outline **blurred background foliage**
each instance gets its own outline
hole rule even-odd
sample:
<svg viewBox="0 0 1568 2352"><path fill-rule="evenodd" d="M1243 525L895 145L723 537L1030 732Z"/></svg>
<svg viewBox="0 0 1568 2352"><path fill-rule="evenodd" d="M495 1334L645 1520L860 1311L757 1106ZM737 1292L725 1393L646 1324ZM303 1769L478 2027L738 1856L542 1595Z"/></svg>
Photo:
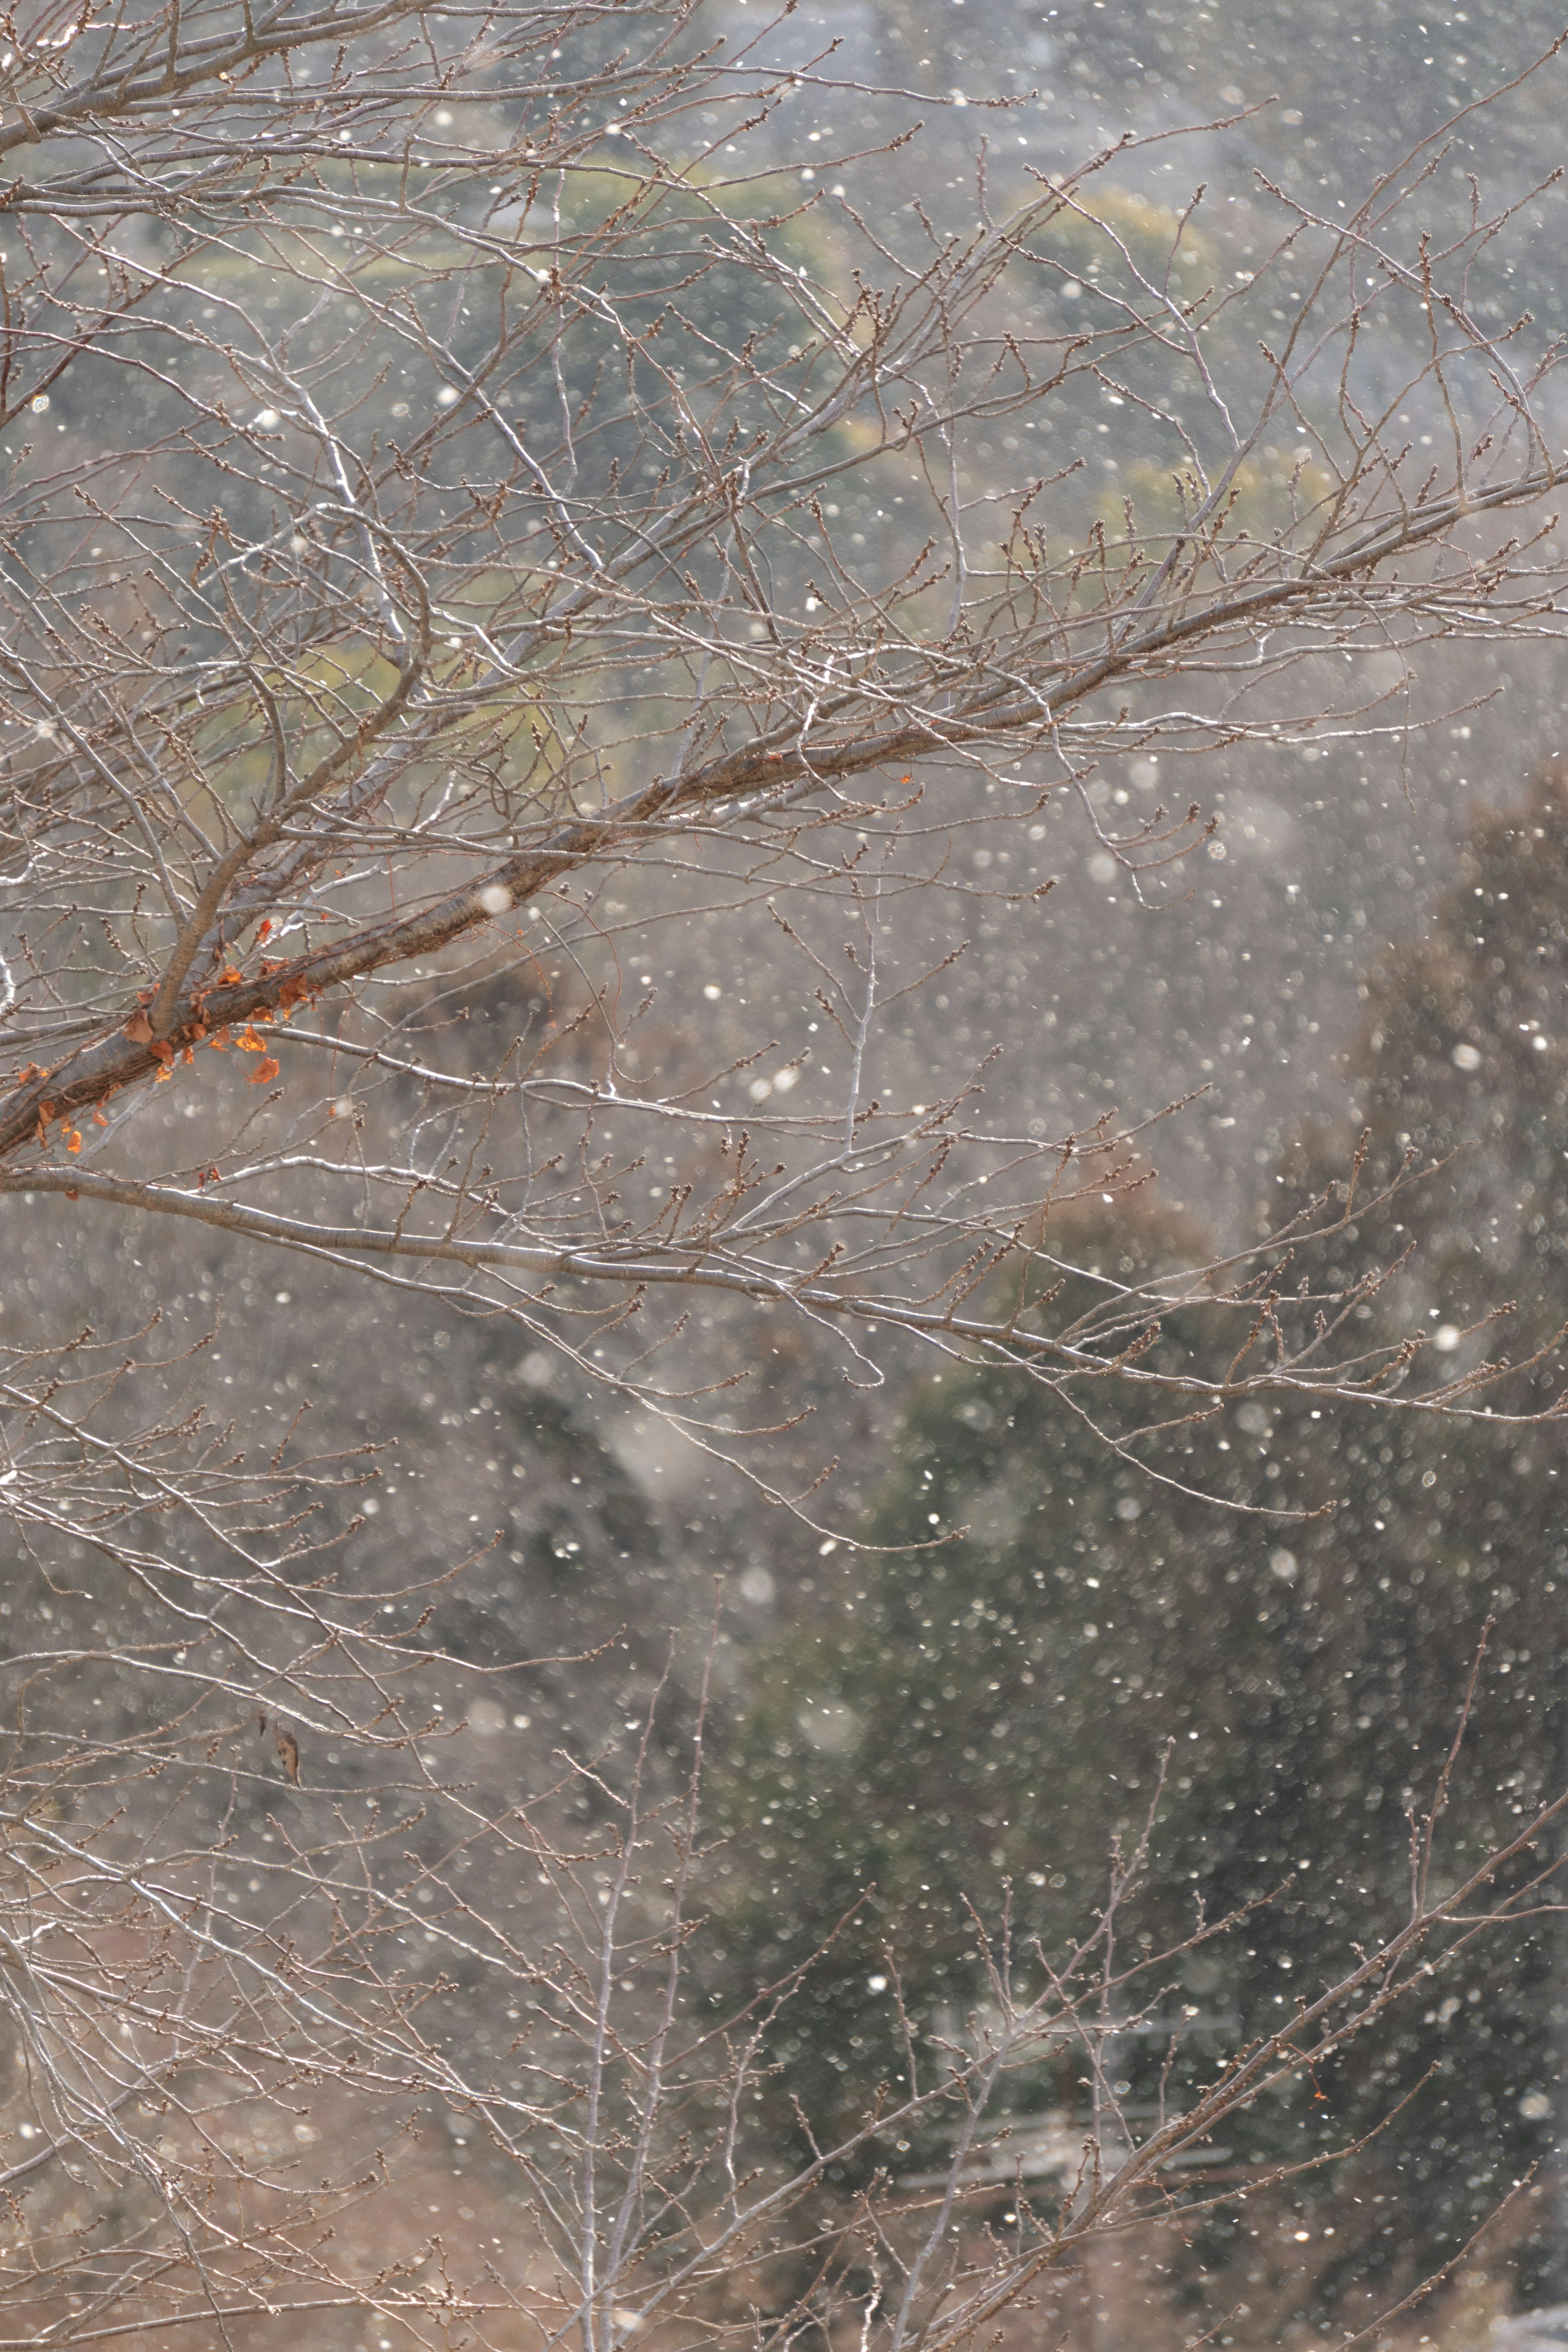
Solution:
<svg viewBox="0 0 1568 2352"><path fill-rule="evenodd" d="M1428 1326L1397 1412L1371 1420L1288 1402L1192 1423L1188 1450L1233 1509L1174 1492L997 1373L952 1369L913 1386L851 1572L772 1643L756 1647L721 1801L740 1862L724 1911L730 1987L794 1967L832 1936L816 1999L780 2032L780 2095L807 2074L821 2113L846 2112L879 2074L900 2080L904 2061L889 1952L911 2014L948 2036L989 1999L987 1921L1007 1888L1016 1950L1036 1939L1054 1964L1105 1889L1110 1841L1136 1841L1169 1743L1154 1878L1123 1935L1165 1946L1206 1916L1244 1915L1171 1985L1193 2007L1173 2079L1204 2065L1208 2035L1256 2035L1321 1985L1339 1953L1385 1938L1409 1902L1409 1821L1436 1784L1485 1634L1479 1705L1452 1780L1450 1876L1568 1770L1568 1674L1562 1635L1568 1547L1556 1424L1512 1427L1497 1409L1438 1422L1421 1402L1485 1357L1520 1363L1516 1410L1556 1393L1568 1321L1568 1042L1561 1036L1568 849L1564 771L1549 762L1520 802L1477 808L1426 934L1369 966L1350 1066L1366 1111L1363 1135L1306 1128L1260 1187L1260 1220L1343 1209L1353 1141L1364 1145L1358 1213L1333 1248L1348 1277L1364 1272L1366 1338ZM1553 2162L1565 1985L1562 1927L1546 1916L1517 1949L1468 1951L1434 1979L1432 2003L1325 2073L1318 2100L1256 2113L1246 2157L1261 2164L1332 2132L1352 2142L1398 2110L1353 2162L1356 2179L1393 2182L1405 2218L1383 2258L1445 2260L1530 2165ZM1061 1221L1090 1262L1132 1284L1207 1256L1204 1237L1150 1196L1108 1208L1093 1194L1068 1202ZM1080 2058L1058 2051L1018 2087L1019 2114L1089 2111ZM1153 2100L1169 2046L1144 2034L1124 2054L1132 2101ZM1526 2295L1554 2281L1554 2226L1520 2252ZM1388 1197L1391 1181L1436 1159L1436 1170Z"/></svg>
<svg viewBox="0 0 1568 2352"><path fill-rule="evenodd" d="M1437 686L1461 716L1402 745L1322 744L1131 762L1096 781L1101 808L1180 804L1197 780L1223 823L1188 906L1141 917L1046 818L1038 869L1064 881L1037 925L963 912L973 950L886 1049L888 1090L926 1094L995 1040L995 1100L1057 1128L1207 1089L1152 1149L1159 1177L1119 1206L1089 1189L1062 1203L1058 1228L1120 1282L1150 1280L1344 1192L1363 1134L1358 1200L1373 1201L1415 1154L1410 1182L1345 1224L1334 1261L1347 1276L1397 1265L1352 1308L1369 1340L1429 1331L1388 1414L1251 1404L1186 1431L1195 1493L1146 1476L1125 1402L1102 1437L1001 1374L899 1358L886 1391L853 1389L793 1330L770 1340L716 1308L700 1338L715 1378L744 1365L763 1409L812 1407L838 1446L859 1549L823 1543L473 1316L265 1261L240 1244L79 1221L39 1201L6 1289L5 1338L19 1342L70 1316L200 1340L253 1436L310 1410L321 1444L363 1447L373 1513L346 1547L352 1573L395 1559L412 1582L449 1570L434 1636L495 1670L495 1722L464 1765L493 1790L547 1771L557 1743L597 1744L722 1584L710 1994L731 1998L830 1948L778 2041L768 2132L822 2131L904 2068L895 1981L932 2064L989 1996L971 1904L1051 1957L1100 1896L1110 1840L1136 1838L1164 1769L1152 1878L1125 1933L1155 1943L1284 1889L1188 1960L1170 2003L1188 2007L1173 2080L1289 2009L1346 1944L1387 1934L1407 1894L1407 1811L1433 1788L1485 1628L1489 1650L1449 1809L1449 1871L1568 1776L1568 1528L1558 1426L1431 1417L1421 1400L1489 1355L1531 1360L1507 1396L1538 1407L1568 1374L1568 794L1554 656L1468 652ZM1415 5L1208 7L864 0L800 16L802 54L837 40L837 96L809 98L830 151L876 150L921 111L930 121L918 190L899 149L830 166L854 202L973 226L976 123L992 134L994 185L1066 166L1099 134L1259 108L1139 189L1085 194L1086 220L1052 228L1050 274L1021 266L998 303L1020 333L1118 291L1100 223L1142 271L1162 269L1194 179L1213 183L1183 242L1182 278L1236 286L1215 343L1263 375L1272 303L1245 291L1270 243L1258 173L1333 212L1447 111L1521 69L1560 29L1545 5L1418 14ZM1469 1952L1433 1981L1432 1999L1295 2100L1253 2115L1241 2164L1369 2134L1348 2176L1398 2209L1312 2282L1318 2316L1357 2280L1448 2259L1511 2179L1568 2147L1568 1947L1551 1916L1514 1950ZM708 1066L774 1020L783 1060L813 1005L762 920L738 939L634 875L615 908L626 974L660 991L640 1045L647 1067ZM1174 527L1179 492L1133 371L1121 392L1077 382L1053 413L1046 530ZM673 196L616 261L618 299L664 333L671 374L708 330L779 336L758 278L715 255L700 207ZM1542 78L1495 127L1462 126L1431 182L1431 217L1462 226L1473 172L1519 199L1558 167L1562 86ZM205 334L267 278L302 364L332 348L329 259L300 237L279 257L242 235L201 267ZM832 213L800 187L797 121L758 134L746 198L782 268L843 278ZM470 973L454 992L476 1072L582 1004L582 977L544 941L531 991ZM1563 320L1562 210L1557 197L1472 274L1481 312ZM585 330L521 352L488 393L526 441L584 395L602 357ZM8 1568L6 1608L108 1644L116 1608L45 1541ZM912 562L919 545L845 427L833 502L886 567ZM583 447L584 478L658 498L663 463L631 375L616 420ZM22 478L58 433L89 444L108 383L87 361L7 454ZM1327 494L1327 476L1280 440L1237 483L1260 526ZM401 351L361 386L400 458L438 381ZM1016 2087L1019 2116L1085 2112L1071 2052L1052 2052ZM463 226L495 239L494 301L549 195L505 214L473 197ZM1517 2254L1520 2298L1563 2290L1563 2233L1547 2212ZM363 647L304 655L340 709L372 690ZM482 373L489 323L474 298L442 331L464 372ZM498 749L520 791L550 770L557 745L532 730ZM273 527L264 495L236 479L220 503L237 542ZM777 528L780 591L810 567L806 511ZM1127 2097L1152 2100L1164 2045L1127 2043ZM58 541L19 528L5 560L47 572ZM143 431L175 430L180 403L149 376ZM130 1730L137 1695L106 1662L96 1690ZM1242 2250L1221 2217L1199 2250L1221 2272ZM389 1019L417 1016L424 982L386 985ZM1367 339L1368 377L1396 382L1403 354ZM574 175L575 226L615 195ZM1172 1365L1215 1344L1195 1328L1163 1341ZM811 353L784 346L777 380L808 385ZM403 1081L383 1097L389 1119L424 1115ZM136 230L177 266L177 222ZM397 260L382 257L365 287L395 299ZM426 287L436 228L408 227ZM453 2033L491 2030L454 1996Z"/></svg>

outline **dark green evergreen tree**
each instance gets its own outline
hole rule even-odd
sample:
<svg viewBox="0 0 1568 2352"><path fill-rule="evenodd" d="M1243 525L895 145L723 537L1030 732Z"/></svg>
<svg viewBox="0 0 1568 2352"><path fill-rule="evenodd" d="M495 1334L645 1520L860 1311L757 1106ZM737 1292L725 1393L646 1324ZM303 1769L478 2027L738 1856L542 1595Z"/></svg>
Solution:
<svg viewBox="0 0 1568 2352"><path fill-rule="evenodd" d="M1018 1933L1058 1951L1094 1902L1110 1838L1142 1814L1163 1743L1174 1740L1155 1871L1133 1931L1158 1944L1181 1932L1200 1895L1211 1917L1285 1890L1200 1958L1186 1979L1192 2003L1237 2039L1276 2022L1350 1948L1388 1932L1408 1900L1409 1815L1433 1790L1485 1626L1495 1621L1443 1836L1449 1872L1508 1830L1564 1772L1562 1591L1568 1564L1558 1426L1505 1418L1540 1410L1564 1378L1553 1336L1568 1317L1568 1017L1560 1017L1568 918L1568 773L1549 768L1520 810L1479 813L1425 940L1395 950L1371 975L1352 1065L1370 1143L1342 1229L1288 1270L1342 1291L1405 1259L1390 1279L1347 1303L1372 1344L1426 1331L1394 1408L1250 1405L1192 1431L1193 1485L1237 1504L1321 1514L1295 1521L1226 1511L1156 1486L1048 1401L976 1370L925 1382L909 1403L889 1481L870 1515L858 1581L761 1658L721 1792L736 1836L727 1968L753 1982L800 1961L855 1905L779 2041L819 2128L902 2070L885 1948L896 1950L910 2010L926 2033L954 2032L986 1989L970 1910L994 1921L1006 1878ZM1247 2153L1262 2158L1354 2138L1399 2106L1360 2163L1418 2190L1421 2238L1353 2237L1321 2293L1452 2250L1512 2177L1555 2147L1558 1932L1546 1919L1532 1933L1472 1949L1309 2095L1253 2117ZM1354 1135L1314 1132L1293 1150L1265 1209L1343 1211ZM1167 1219L1101 1208L1106 1261L1145 1268L1184 1254ZM1522 1368L1459 1423L1421 1412L1423 1398L1505 1349ZM1052 2069L1017 2087L1025 2108L1072 2101L1077 2082ZM1463 1338L1478 1303L1514 1290L1520 1305L1505 1324ZM1130 2043L1123 2068L1135 2101L1161 2052ZM1524 2264L1530 2292L1550 2261L1549 2229Z"/></svg>
<svg viewBox="0 0 1568 2352"><path fill-rule="evenodd" d="M909 2009L924 2032L955 2033L985 1985L971 1904L994 1923L1008 1881L1016 1939L1061 1950L1102 1885L1110 1835L1142 1822L1167 1738L1176 1738L1170 1801L1183 1813L1224 1774L1236 1696L1268 1680L1256 1593L1270 1585L1268 1523L1218 1524L1203 1501L1155 1485L1047 1395L994 1372L960 1370L931 1378L910 1401L889 1483L869 1514L854 1583L764 1654L718 1792L738 1853L726 1947L731 1975L770 1978L803 1962L845 1913L852 1914L780 2032L790 2084L820 2133L856 2106L869 2082L904 2070L886 1950L896 1950ZM1104 1208L1097 1194L1065 1212L1078 1247L1119 1281L1205 1256L1199 1238L1158 1209ZM1134 1932L1175 1935L1192 1919L1192 1882L1164 1876ZM1017 2087L1024 2107L1053 2103L1064 2086L1052 2070ZM1207 1339L1174 1327L1163 1343L1173 1361ZM1236 1562L1217 1629L1208 1582ZM1064 1319L1088 1304L1085 1284L1057 1302Z"/></svg>

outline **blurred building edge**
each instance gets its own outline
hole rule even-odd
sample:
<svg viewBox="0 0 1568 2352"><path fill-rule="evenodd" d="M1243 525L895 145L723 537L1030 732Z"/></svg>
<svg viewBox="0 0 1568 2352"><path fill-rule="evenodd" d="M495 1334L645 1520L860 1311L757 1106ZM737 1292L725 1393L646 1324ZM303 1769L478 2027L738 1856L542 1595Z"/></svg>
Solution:
<svg viewBox="0 0 1568 2352"><path fill-rule="evenodd" d="M1013 2182L1054 2179L1068 2187L1093 2173L1093 2126L1083 2116L1053 2110L1006 2125L973 2152L959 2172L960 2187L1005 2186ZM1119 2173L1135 2149L1124 2132L1108 2118L1100 2126L1100 2167L1104 2178ZM1176 2151L1161 2168L1166 2172L1224 2162L1232 2151L1206 2145ZM914 2190L946 2187L950 2173L946 2168L914 2175L900 2175L899 2187ZM1128 2123L1158 2121L1153 2110L1122 2109ZM1568 2306L1564 2306L1565 2333L1551 2341L1562 2352L1568 2347ZM1533 2352L1523 2343L1505 2352Z"/></svg>
<svg viewBox="0 0 1568 2352"><path fill-rule="evenodd" d="M1563 2352L1568 2346L1568 2302L1499 2319L1493 2324L1488 2352Z"/></svg>

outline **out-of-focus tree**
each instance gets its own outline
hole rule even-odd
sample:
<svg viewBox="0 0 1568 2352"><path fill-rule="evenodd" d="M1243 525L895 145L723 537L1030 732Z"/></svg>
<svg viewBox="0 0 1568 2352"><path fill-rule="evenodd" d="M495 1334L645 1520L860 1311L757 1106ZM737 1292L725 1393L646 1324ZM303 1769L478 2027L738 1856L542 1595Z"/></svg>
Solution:
<svg viewBox="0 0 1568 2352"><path fill-rule="evenodd" d="M1290 1599L1300 1614L1292 1687L1317 1696L1294 1704L1267 1811L1270 1844L1284 1848L1334 1819L1349 1877L1394 1888L1394 1825L1422 1761L1441 1746L1463 1662L1485 1633L1489 1643L1485 1703L1475 1743L1456 1783L1462 1810L1480 1834L1561 1779L1568 1751L1568 1692L1561 1664L1568 1530L1560 1488L1567 1463L1552 1421L1521 1426L1467 1389L1485 1365L1511 1361L1521 1407L1552 1392L1568 1308L1563 1257L1568 1206L1568 1057L1560 1034L1568 831L1563 766L1548 760L1521 798L1475 808L1462 840L1458 875L1419 938L1394 945L1366 975L1363 1026L1348 1059L1371 1185L1396 1168L1420 1171L1412 1192L1347 1226L1337 1253L1338 1274L1366 1287L1358 1313L1373 1338L1399 1324L1431 1335L1398 1391L1405 1407L1376 1437L1331 1422L1323 1445L1305 1409L1259 1416L1251 1449L1291 1461L1334 1513L1303 1532ZM1431 2210L1471 2216L1494 2182L1536 2161L1561 2171L1564 1949L1559 1923L1543 1920L1510 1979L1478 1979L1406 2025L1365 2087L1415 2092L1405 2168ZM1303 1135L1277 1187L1293 1207L1331 1187L1340 1138L1321 1130ZM1536 2233L1528 2280L1551 2294L1563 2283L1568 2243L1559 2204Z"/></svg>
<svg viewBox="0 0 1568 2352"><path fill-rule="evenodd" d="M849 2109L895 2058L900 2021L889 1995L889 1951L899 1952L910 2009L951 2031L985 1993L986 1952L975 1931L1006 1888L1018 1948L1038 1935L1053 1947L1100 1887L1111 1834L1142 1818L1166 1730L1184 1735L1173 1796L1226 1769L1228 1692L1245 1667L1252 1614L1217 1627L1206 1588L1229 1532L1208 1505L1156 1487L1090 1428L1062 1421L1037 1390L963 1368L921 1383L892 1439L893 1474L856 1534L863 1547L821 1606L752 1656L752 1697L737 1723L719 1798L739 1855L720 1979L729 1989L797 1963L842 1918L811 2005L790 2016L778 2087L781 2129L802 2084ZM1104 1283L1150 1282L1209 1253L1193 1223L1137 1203L1106 1206L1097 1192L1060 1204L1060 1244L1080 1267L1063 1307L1085 1312ZM1044 2053L1025 2103L1053 2104L1061 2091L1059 2053ZM1162 1339L1171 1361L1202 1361L1202 1318Z"/></svg>
<svg viewBox="0 0 1568 2352"><path fill-rule="evenodd" d="M1522 1814L1562 1778L1568 1696L1560 1665L1568 1538L1554 1423L1500 1417L1468 1383L1512 1356L1524 1408L1556 1392L1568 1290L1560 1272L1568 1205L1568 1084L1552 1013L1562 997L1568 823L1563 769L1549 762L1521 803L1473 813L1455 881L1420 939L1394 947L1367 977L1363 1029L1350 1058L1363 1134L1306 1133L1259 1208L1260 1223L1345 1211L1329 1277L1374 1349L1395 1330L1427 1330L1375 1434L1302 1398L1242 1402L1186 1432L1235 1517L1199 1511L982 1375L951 1373L916 1391L895 1442L897 1470L862 1532L873 1549L845 1591L757 1657L726 1795L735 1818L787 1860L796 1904L782 1914L755 1860L737 1893L731 1969L768 1970L852 1908L815 2038L792 2020L789 2061L852 2104L860 2078L841 2069L851 2017L868 2075L887 2063L887 2000L869 1990L885 1941L910 1954L905 1994L924 2015L958 2018L984 1999L984 1961L970 1924L1007 1876L1019 1933L1052 1936L1091 1891L1110 1844L1136 1811L1163 1739L1177 1741L1163 1814L1174 1874L1159 1894L1228 1911L1289 1883L1292 1900L1259 1912L1245 1936L1197 1957L1190 1997L1237 2032L1259 2029L1345 1938L1375 1943L1407 1900L1409 1806L1448 1744L1473 1658L1487 1644L1478 1718L1452 1780L1460 1852ZM1356 2264L1387 2273L1419 2244L1434 2263L1464 2241L1505 2183L1559 2145L1563 1994L1560 1927L1545 1917L1501 1967L1461 1977L1322 2080L1325 2106L1258 2111L1250 2145L1280 2150L1309 2127L1365 2127L1395 2099L1401 2111L1361 2162L1416 2200L1421 2219L1352 2249ZM1145 1278L1201 1249L1144 1213L1093 1203L1101 1270ZM1520 2255L1528 2284L1561 2260L1554 2211ZM1024 2105L1056 2105L1073 2079L1044 2063ZM1122 2068L1145 2093L1163 2052L1127 2049ZM1345 2285L1343 2263L1319 2282L1324 2294Z"/></svg>

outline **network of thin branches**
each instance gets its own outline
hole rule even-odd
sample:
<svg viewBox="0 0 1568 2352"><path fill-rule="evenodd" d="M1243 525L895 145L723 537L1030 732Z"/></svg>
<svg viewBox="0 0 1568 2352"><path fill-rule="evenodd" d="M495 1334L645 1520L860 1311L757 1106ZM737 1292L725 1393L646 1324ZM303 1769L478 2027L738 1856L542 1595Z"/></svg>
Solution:
<svg viewBox="0 0 1568 2352"><path fill-rule="evenodd" d="M857 82L800 16L710 0L63 4L0 26L0 1183L21 1264L34 1217L175 1219L487 1322L666 1423L834 1535L816 1486L784 1472L804 1405L709 1346L714 1318L748 1316L753 1359L792 1324L852 1383L920 1351L1011 1367L1154 1477L1180 1483L1181 1432L1248 1393L1295 1390L1364 1410L1469 1414L1519 1368L1491 1357L1447 1380L1411 1338L1360 1337L1386 1268L1345 1281L1322 1269L1365 1201L1363 1167L1243 1252L1126 1277L1072 1246L1085 1193L1117 1202L1152 1185L1154 1114L1060 1130L978 1055L963 1082L911 1086L901 1024L973 945L1042 922L1058 823L1146 918L1200 898L1219 840L1200 778L1212 754L1327 739L1399 750L1447 713L1411 696L1420 652L1556 639L1552 344L1487 293L1529 190L1454 216L1444 135L1399 158L1342 216L1260 183L1273 249L1243 271L1205 194L1155 203L1149 174L1186 169L1182 137L1117 141L1047 176L995 104L962 194L913 190L940 90ZM237 1429L212 1357L106 1304L101 1330L61 1332L18 1294L0 1356L0 1511L36 1601L6 1644L0 1817L0 2011L9 2042L0 2344L107 2342L370 2344L784 2346L853 2325L868 2350L960 2347L1108 2232L1209 2210L1195 2158L1260 2090L1323 2063L1472 1938L1540 1913L1551 1806L1452 1892L1427 1884L1447 1780L1414 1844L1408 1924L1152 2125L1121 2114L1104 2053L1130 2021L1164 2020L1176 1952L1123 1966L1118 1937L1148 1864L1146 1832L1081 1940L1056 1953L987 1929L992 2012L942 2045L910 2019L906 2067L844 2139L786 2164L751 2113L799 1972L731 2013L701 1989L701 1703L632 1691L622 1745L563 1759L537 1799L500 1784L505 1657L459 1666L436 1638L445 1580L349 1559L370 1452L321 1456ZM1006 2236L988 2223L1012 2078L1059 2047L1088 2066L1093 2120L1054 2202L1017 2186ZM814 1016L783 1043L748 1001L750 972L794 969ZM661 986L650 941L700 939L713 981ZM861 148L800 127L821 93L868 131ZM1109 764L1152 794L1121 822ZM914 2146L941 2157L933 2189L898 2162ZM898 203L857 198L868 156ZM1103 429L1113 481L1073 449Z"/></svg>
<svg viewBox="0 0 1568 2352"><path fill-rule="evenodd" d="M1474 294L1521 208L1431 201L1445 141L1395 161L1351 217L1324 220L1271 187L1275 250L1237 273L1201 200L1161 212L1136 185L1181 141L1122 142L1052 177L980 156L967 225L943 226L919 200L873 216L792 133L803 91L839 90L833 45L705 7L395 6L42 13L5 64L5 215L0 676L7 945L0 1189L203 1223L504 1318L726 1454L760 1419L682 1344L692 1301L729 1297L832 1330L850 1378L875 1381L879 1344L1000 1357L1090 1415L1109 1382L1142 1445L1247 1384L1454 1408L1403 1351L1357 1352L1352 1300L1311 1272L1341 1203L1221 1265L1180 1265L1063 1322L1049 1218L1063 1192L1148 1181L1149 1124L986 1118L984 1053L966 1085L913 1103L889 1066L889 1024L966 950L963 908L1021 936L1050 886L1042 811L1071 807L1117 888L1152 908L1188 895L1215 818L1179 791L1118 831L1094 778L1112 758L1171 779L1219 746L1409 733L1409 658L1422 646L1555 634L1544 509L1558 466L1538 415L1556 360L1550 342ZM796 955L820 1018L784 1065L731 1001L668 1006L619 950L701 914L731 974L759 956ZM1056 426L1087 412L1142 453L1111 509ZM488 1062L461 1054L461 1014L478 992L529 1008ZM887 171L914 168L924 92L862 92L889 108ZM1173 1312L1201 1307L1217 1328L1214 1361L1156 1344ZM851 481L883 528L850 533L834 517ZM810 1063L812 1109L784 1099Z"/></svg>
<svg viewBox="0 0 1568 2352"><path fill-rule="evenodd" d="M1409 1916L1392 1937L1215 2067L1194 2095L1131 2115L1112 2075L1129 2032L1166 2036L1168 2077L1191 2014L1173 2001L1184 1961L1247 1928L1247 1915L1205 1919L1171 1949L1135 1935L1159 1794L1087 1931L1061 1951L976 1921L992 2000L949 2036L903 2009L894 1958L883 1984L901 2022L905 2066L844 2130L789 2162L753 2121L778 2062L768 2052L831 1948L730 2010L702 1993L701 1903L714 1861L700 1828L704 1710L672 1741L657 1691L626 1742L517 1804L452 1776L468 1722L415 1721L406 1686L432 1687L419 1622L388 1628L412 1596L325 1614L252 1576L211 1602L221 1630L154 1657L121 1655L140 1691L163 1672L170 1704L120 1741L66 1733L56 1699L81 1688L81 1650L16 1654L5 1669L55 1734L6 1784L0 1893L0 2012L16 2064L6 2241L0 2247L0 2343L282 2342L305 2321L315 2343L404 2342L616 2348L646 2334L672 2348L786 2343L852 2324L868 2347L964 2346L1104 2242L1153 2225L1188 2232L1230 2194L1210 2152L1215 2133L1264 2095L1310 2081L1402 2002L1551 1907L1552 1804L1444 1886L1439 1832L1452 1754L1412 1835ZM1085 2071L1091 2110L1046 2188L1011 2097L1019 2078L1055 2055ZM1358 2150L1342 2138L1249 2175L1254 2198L1290 2187ZM507 2021L499 2048L453 2021L485 2006ZM935 2172L910 2171L910 2147L939 2153ZM1432 2290L1426 2279L1374 2326Z"/></svg>

